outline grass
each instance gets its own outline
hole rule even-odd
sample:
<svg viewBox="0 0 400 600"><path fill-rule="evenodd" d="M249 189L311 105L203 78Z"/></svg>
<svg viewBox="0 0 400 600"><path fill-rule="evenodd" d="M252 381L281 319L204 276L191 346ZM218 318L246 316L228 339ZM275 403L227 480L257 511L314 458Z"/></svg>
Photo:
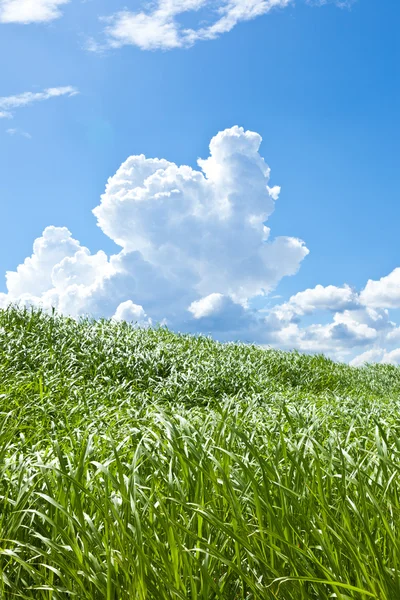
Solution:
<svg viewBox="0 0 400 600"><path fill-rule="evenodd" d="M0 598L140 600L256 600L400 599L400 369L386 364L355 369L321 357L280 352L239 344L219 344L207 338L173 334L165 328L145 330L107 321L75 320L12 307L0 313Z"/></svg>

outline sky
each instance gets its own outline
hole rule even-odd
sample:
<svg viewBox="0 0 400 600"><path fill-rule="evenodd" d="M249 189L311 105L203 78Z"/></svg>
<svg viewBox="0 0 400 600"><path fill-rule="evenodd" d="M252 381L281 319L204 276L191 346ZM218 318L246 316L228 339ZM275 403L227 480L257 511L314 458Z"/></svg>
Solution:
<svg viewBox="0 0 400 600"><path fill-rule="evenodd" d="M0 0L0 192L2 215L0 222L0 307L13 303L54 307L64 314L125 319L144 326L164 324L176 331L209 334L222 341L242 341L306 352L319 352L357 366L367 362L400 363L399 161L400 157L400 43L397 33L400 11L398 0L313 1L303 0L121 0Z"/></svg>

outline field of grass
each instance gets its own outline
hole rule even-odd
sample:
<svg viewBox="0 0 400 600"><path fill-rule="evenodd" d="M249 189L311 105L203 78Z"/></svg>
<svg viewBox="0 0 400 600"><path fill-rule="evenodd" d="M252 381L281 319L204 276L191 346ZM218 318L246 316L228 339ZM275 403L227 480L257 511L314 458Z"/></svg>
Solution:
<svg viewBox="0 0 400 600"><path fill-rule="evenodd" d="M164 328L152 330L135 329L124 323L71 319L11 308L0 312L0 598L139 600L256 600L400 599L400 369L386 364L356 369L334 363L322 357L280 352L239 344L218 344L207 338L176 335Z"/></svg>

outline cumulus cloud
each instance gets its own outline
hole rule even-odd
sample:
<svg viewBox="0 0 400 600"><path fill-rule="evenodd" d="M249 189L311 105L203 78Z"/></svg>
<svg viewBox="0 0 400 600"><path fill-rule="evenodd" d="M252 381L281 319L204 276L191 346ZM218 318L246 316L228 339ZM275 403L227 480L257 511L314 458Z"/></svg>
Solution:
<svg viewBox="0 0 400 600"><path fill-rule="evenodd" d="M9 295L4 293L0 293L0 309L5 309L10 303L10 299Z"/></svg>
<svg viewBox="0 0 400 600"><path fill-rule="evenodd" d="M382 358L380 362L384 364L400 365L400 347L395 349L388 352L385 351Z"/></svg>
<svg viewBox="0 0 400 600"><path fill-rule="evenodd" d="M294 295L290 298L288 302L276 307L273 312L279 320L292 320L297 317L313 313L320 310L339 311L349 308L355 308L358 304L358 297L356 292L347 285L340 287L330 285L325 287L319 284L314 288L305 290Z"/></svg>
<svg viewBox="0 0 400 600"><path fill-rule="evenodd" d="M335 359L351 361L356 366L371 360L396 364L400 361L400 328L391 320L389 309L397 306L396 293L397 270L377 282L369 281L363 291L358 292L349 286L316 286L293 295L287 301L266 310L255 310L253 301L267 296L283 277L295 274L309 251L302 240L291 237L273 237L267 224L279 199L280 186L269 186L270 170L259 152L261 137L256 133L233 127L219 133L211 140L209 157L198 161L198 168L140 155L128 158L108 181L99 205L93 210L98 226L122 249L110 257L102 251L93 254L64 227L48 226L34 244L32 253L15 271L6 273L7 294L0 294L0 307L12 302L38 305L75 316L87 314L128 321L144 326L163 322L175 330L211 334L222 341L239 340L306 352L322 352Z"/></svg>
<svg viewBox="0 0 400 600"><path fill-rule="evenodd" d="M373 363L380 362L383 356L384 352L381 348L372 348L368 350L357 356L352 360L350 361L350 365L356 367L361 367L369 363Z"/></svg>
<svg viewBox="0 0 400 600"><path fill-rule="evenodd" d="M217 314L219 314L224 308L224 306L228 300L223 294L218 293L214 293L207 296L191 303L188 310L192 313L195 319L199 319Z"/></svg>
<svg viewBox="0 0 400 600"><path fill-rule="evenodd" d="M261 138L258 134L235 127L217 134L210 142L210 158L198 161L201 170L195 170L188 166L178 166L165 160L148 159L142 155L129 158L109 181L99 206L93 211L103 232L123 248L125 253L136 251L149 263L168 276L169 281L180 281L183 276L195 293L204 296L214 293L224 294L239 302L246 302L248 298L272 290L283 276L295 274L308 251L301 239L289 237L279 237L270 241L270 231L264 224L274 210L278 189L268 187L270 170L259 153Z"/></svg>
<svg viewBox="0 0 400 600"><path fill-rule="evenodd" d="M256 322L247 306L252 297L267 293L275 287L282 277L296 273L308 250L300 239L283 236L273 239L265 223L274 210L280 191L278 186L269 186L270 170L259 152L261 137L256 133L233 127L217 134L210 142L210 157L198 161L199 169L177 165L164 159L151 159L142 155L129 157L108 182L100 203L93 211L103 232L121 247L120 252L108 258L102 251L93 255L75 239L65 227L48 227L34 243L33 252L14 272L7 272L6 279L9 300L36 303L48 308L54 306L60 311L74 315L89 313L95 316L120 317L123 313L140 316L135 307L140 306L155 323L166 319L171 326L191 330L193 322L207 330L215 329L228 332L234 319L236 323L234 330L243 330Z"/></svg>
<svg viewBox="0 0 400 600"><path fill-rule="evenodd" d="M41 92L25 92L21 94L3 97L0 97L0 118L12 118L14 110L25 107L33 103L41 102L50 99L64 96L69 97L75 96L79 93L77 89L71 86L60 87L48 88ZM18 130L9 130L13 132Z"/></svg>
<svg viewBox="0 0 400 600"><path fill-rule="evenodd" d="M317 286L294 295L286 302L270 309L264 321L272 344L285 349L296 349L306 352L322 352L337 360L356 360L355 353L363 347L393 346L400 338L395 323L391 321L388 310L366 306L360 301L360 294L346 285L341 287L316 285ZM312 319L313 323L302 326L303 319ZM383 357L383 350L379 356ZM360 365L364 359L360 358Z"/></svg>
<svg viewBox="0 0 400 600"><path fill-rule="evenodd" d="M126 301L121 303L117 308L115 313L112 318L113 320L120 321L132 322L140 326L151 326L151 319L147 318L147 316L142 306L135 304L130 300Z"/></svg>
<svg viewBox="0 0 400 600"><path fill-rule="evenodd" d="M377 326L378 316L374 320L365 310L346 310L342 312L334 313L332 321L325 324L315 323L302 327L296 322L277 322L272 320L271 339L273 345L289 350L296 349L306 352L317 352L324 353L333 358L345 360L352 355L357 348L373 344L385 336L392 325L387 324L386 328ZM271 319L267 317L266 324L271 326ZM275 319L275 314L271 311L271 317Z"/></svg>
<svg viewBox="0 0 400 600"><path fill-rule="evenodd" d="M186 323L186 330L195 333L199 331L210 334L222 341L240 340L263 343L266 341L268 333L256 312L248 309L228 296L218 293L213 293L198 300L191 303L188 309L195 319Z"/></svg>
<svg viewBox="0 0 400 600"><path fill-rule="evenodd" d="M18 266L16 272L8 272L6 276L7 288L11 297L17 299L23 295L28 294L39 297L53 287L63 287L68 286L68 268L73 260L75 264L70 276L73 284L83 279L80 275L85 271L85 261L83 257L88 258L89 252L86 248L82 248L77 240L73 239L67 228L50 226L43 232L43 236L34 241L32 256L25 259L24 263Z"/></svg>
<svg viewBox="0 0 400 600"><path fill-rule="evenodd" d="M400 365L400 348L396 348L388 351L383 348L373 348L367 351L356 357L350 362L351 366L361 367L369 363L376 363L396 365Z"/></svg>
<svg viewBox="0 0 400 600"><path fill-rule="evenodd" d="M360 299L364 304L378 308L400 308L400 268L395 268L389 275L382 277L379 281L369 280L365 288L360 295Z"/></svg>
<svg viewBox="0 0 400 600"><path fill-rule="evenodd" d="M58 18L62 15L60 8L62 5L67 4L70 0L0 0L0 23L7 23L28 24L33 23L48 22Z"/></svg>

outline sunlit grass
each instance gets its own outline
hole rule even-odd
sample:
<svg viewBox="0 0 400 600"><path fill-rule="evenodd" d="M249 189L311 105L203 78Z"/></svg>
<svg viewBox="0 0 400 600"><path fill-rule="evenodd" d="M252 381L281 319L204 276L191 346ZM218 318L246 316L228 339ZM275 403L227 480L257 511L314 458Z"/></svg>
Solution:
<svg viewBox="0 0 400 600"><path fill-rule="evenodd" d="M291 600L359 599L397 600L400 596L400 401L400 371L388 364L355 369L334 363L322 357L272 351L238 344L221 345L203 337L178 336L165 329L143 330L119 323L50 317L39 312L12 308L0 312L0 598L142 600L270 599Z"/></svg>

